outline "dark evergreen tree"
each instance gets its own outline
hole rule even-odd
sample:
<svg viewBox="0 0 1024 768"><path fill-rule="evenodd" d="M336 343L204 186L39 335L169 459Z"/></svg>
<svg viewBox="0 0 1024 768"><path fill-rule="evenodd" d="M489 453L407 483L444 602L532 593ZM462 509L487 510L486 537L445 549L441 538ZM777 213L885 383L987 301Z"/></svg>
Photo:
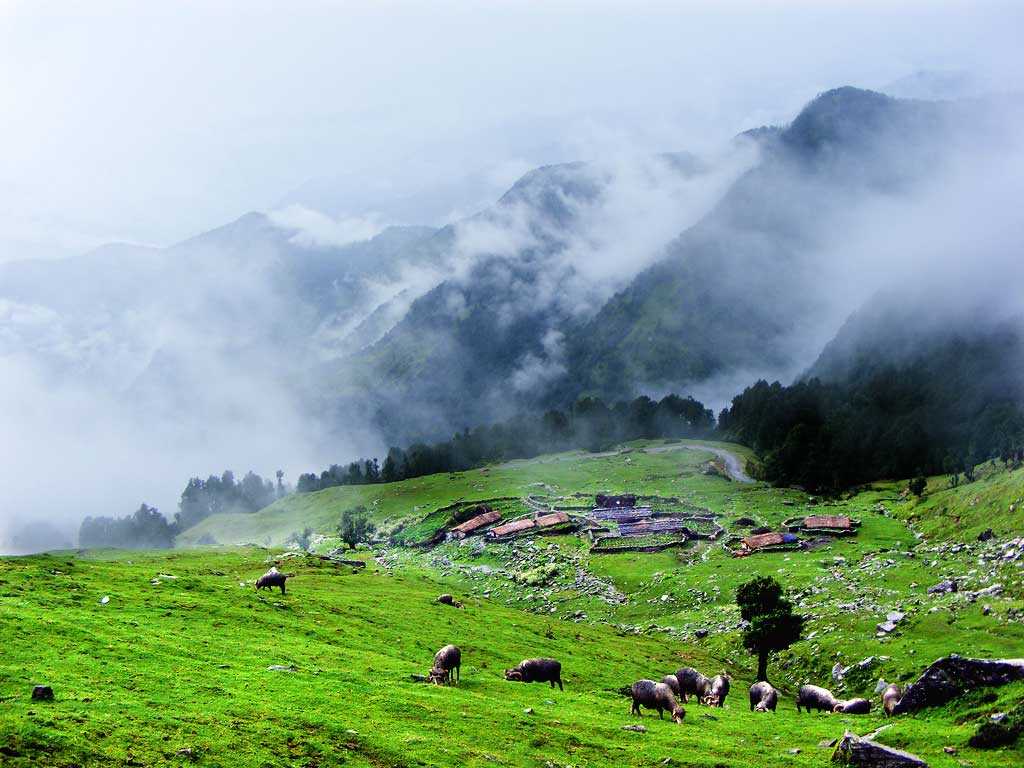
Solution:
<svg viewBox="0 0 1024 768"><path fill-rule="evenodd" d="M151 549L168 548L173 545L175 529L158 510L143 503L133 515L121 518L103 517L86 517L82 524L79 533L79 545L85 548L108 547L134 549Z"/></svg>
<svg viewBox="0 0 1024 768"><path fill-rule="evenodd" d="M792 604L784 598L782 586L772 577L758 577L741 585L737 590L736 599L740 609L742 619L748 623L743 633L743 645L758 656L757 681L767 680L767 667L770 654L788 648L800 639L805 620L803 616L794 613Z"/></svg>
<svg viewBox="0 0 1024 768"><path fill-rule="evenodd" d="M909 489L915 496L920 497L924 494L927 486L927 482L926 478L922 476L918 476L910 482Z"/></svg>
<svg viewBox="0 0 1024 768"><path fill-rule="evenodd" d="M342 514L338 530L342 541L348 545L350 549L355 549L357 544L369 541L370 536L376 531L375 526L369 521L365 506L359 506L351 509L346 509Z"/></svg>

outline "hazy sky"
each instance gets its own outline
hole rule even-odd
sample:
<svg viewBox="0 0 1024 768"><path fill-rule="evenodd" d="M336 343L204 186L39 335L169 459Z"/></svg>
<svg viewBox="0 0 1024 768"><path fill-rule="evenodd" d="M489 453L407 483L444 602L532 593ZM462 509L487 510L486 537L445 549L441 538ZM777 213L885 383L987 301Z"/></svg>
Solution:
<svg viewBox="0 0 1024 768"><path fill-rule="evenodd" d="M601 2L217 2L0 0L0 260L72 256L113 240L165 246L257 210L270 211L275 226L299 230L309 249L369 236L388 223L438 223L464 216L495 200L515 179L537 164L583 159L611 180L598 205L579 211L581 226L559 257L546 264L531 298L557 307L594 306L661 253L660 247L704 212L755 158L727 140L746 128L789 121L818 92L846 84L883 89L918 71L971 73L975 77L931 78L961 90L1020 90L1024 3L780 0L689 3ZM297 473L383 450L383 440L357 418L344 419L343 435L309 415L309 401L295 380L313 368L308 305L282 287L276 250L242 240L163 254L126 247L63 264L9 266L0 278L0 539L29 521L50 520L70 537L84 514L129 514L143 499L171 516L186 478L223 470ZM807 361L895 262L920 270L950 249L974 254L987 237L998 266L1019 252L1020 156L980 150L911 201L869 200L852 211L840 245L825 252L823 284L844 294L802 349ZM382 286L407 289L407 302L503 243L523 245L514 215L510 226L462 226L448 261ZM510 378L513 387L531 389L560 371L563 339L552 331ZM692 181L665 174L651 153L672 150L698 151L711 171ZM767 371L740 371L692 392L714 404ZM1012 267L998 267L1000 287Z"/></svg>
<svg viewBox="0 0 1024 768"><path fill-rule="evenodd" d="M114 239L164 245L255 210L297 201L336 217L373 215L376 222L423 220L434 222L469 211L499 193L524 170L540 162L591 158L624 146L636 151L705 147L747 127L784 120L816 92L844 83L879 87L920 69L967 69L1010 87L1019 82L1018 36L1024 25L1021 3L769 1L763 2L315 2L59 2L3 0L0 14L0 259L73 254Z"/></svg>

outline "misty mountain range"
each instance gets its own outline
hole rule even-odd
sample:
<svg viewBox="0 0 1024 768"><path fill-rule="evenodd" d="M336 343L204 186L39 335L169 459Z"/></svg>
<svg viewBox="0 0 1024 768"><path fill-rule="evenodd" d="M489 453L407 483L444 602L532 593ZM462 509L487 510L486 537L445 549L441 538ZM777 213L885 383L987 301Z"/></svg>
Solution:
<svg viewBox="0 0 1024 768"><path fill-rule="evenodd" d="M920 199L931 200L971 166L998 157L1008 144L1003 101L909 101L848 87L826 92L807 105L789 125L748 130L713 157L676 153L647 157L615 157L543 167L527 173L488 209L445 227L391 226L369 239L346 243L295 215L255 213L166 249L113 244L76 258L0 263L0 356L16 367L6 396L32 408L32 391L52 386L65 394L67 413L88 398L97 414L80 429L110 438L102 421L137 423L147 440L169 445L199 474L230 461L232 447L246 445L242 460L297 468L324 465L415 439L434 439L528 409L562 406L587 393L611 399L682 391L718 408L757 377L792 381L805 373L853 377L872 355L902 354L927 336L913 320L928 306L927 344L993 338L990 328L966 321L973 303L991 304L983 291L963 303L963 280L931 281L898 308L872 297L928 267L903 254L915 252L915 235L902 229ZM1005 256L997 243L979 243L976 262L998 272ZM961 315L944 317L941 309L963 304Z"/></svg>
<svg viewBox="0 0 1024 768"><path fill-rule="evenodd" d="M526 244L510 253L479 256L466 274L448 279L420 298L390 333L349 363L366 371L364 380L382 382L370 406L385 400L379 421L394 440L438 434L522 409L563 405L586 393L612 399L673 391L692 392L721 404L745 382L761 375L791 379L811 362L843 317L886 282L859 278L857 287L836 283L834 253L847 228L868 226L863 209L878 199L910 197L942 174L948 158L981 135L997 143L1000 129L984 105L896 100L873 92L844 88L818 96L788 127L756 130L736 140L756 144L758 159L734 179L718 202L694 224L661 242L613 238L608 248L622 263L651 265L621 282L586 281L587 260L571 258L605 195L614 193L618 179L601 177L593 165L577 164L541 169L525 177L495 207L516 203ZM691 158L671 157L671 172L687 179L714 172Z"/></svg>

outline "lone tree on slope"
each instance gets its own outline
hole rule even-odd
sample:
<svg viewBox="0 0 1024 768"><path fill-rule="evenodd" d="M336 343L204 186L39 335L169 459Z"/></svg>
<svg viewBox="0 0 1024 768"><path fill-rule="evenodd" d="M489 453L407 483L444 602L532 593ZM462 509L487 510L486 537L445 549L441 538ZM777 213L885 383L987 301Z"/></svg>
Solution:
<svg viewBox="0 0 1024 768"><path fill-rule="evenodd" d="M343 511L338 531L341 538L352 550L359 543L368 541L370 536L375 532L375 527L368 519L365 507L360 506Z"/></svg>
<svg viewBox="0 0 1024 768"><path fill-rule="evenodd" d="M794 613L792 603L783 597L783 589L775 579L770 577L759 577L741 585L737 590L736 599L741 611L741 616L748 624L743 634L743 646L758 656L757 681L767 681L767 667L770 653L787 649L800 639L805 620L803 616Z"/></svg>
<svg viewBox="0 0 1024 768"><path fill-rule="evenodd" d="M309 527L305 527L301 532L293 532L287 541L294 542L299 549L304 552L309 552L314 533L313 529Z"/></svg>
<svg viewBox="0 0 1024 768"><path fill-rule="evenodd" d="M927 487L927 479L923 476L918 476L909 483L909 491L919 498L922 497Z"/></svg>

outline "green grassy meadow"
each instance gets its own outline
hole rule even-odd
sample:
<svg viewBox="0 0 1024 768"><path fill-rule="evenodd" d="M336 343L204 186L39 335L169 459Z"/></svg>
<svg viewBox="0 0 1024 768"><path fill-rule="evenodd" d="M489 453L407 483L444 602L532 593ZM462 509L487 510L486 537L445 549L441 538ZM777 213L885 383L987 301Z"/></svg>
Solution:
<svg viewBox="0 0 1024 768"><path fill-rule="evenodd" d="M880 483L847 499L814 503L799 491L736 483L700 472L710 454L695 449L648 453L638 444L611 455L564 454L452 475L290 496L256 514L212 517L182 537L182 549L160 552L83 551L0 559L0 761L5 766L141 765L294 766L807 766L828 764L831 741L848 729L863 734L888 724L878 740L919 754L933 766L1018 766L1024 763L1024 744L987 751L966 746L980 722L1024 699L1024 684L973 693L945 707L906 717L797 714L792 696L803 681L826 685L842 696L870 695L878 678L908 682L938 656L1024 656L1024 586L1019 561L1003 560L999 540L982 543L948 530L944 515L981 493L1002 510L1024 493L1024 472L997 472L959 489L932 488L922 501L906 498L899 483ZM476 538L426 549L381 544L355 554L369 564L359 571L301 555L282 559L282 570L297 573L286 593L254 591L252 581L282 556L281 541L305 524L330 537L343 508L364 503L382 527L399 523L425 534L438 524L436 509L460 500L536 495L552 499L600 491L629 491L679 499L682 505L716 511L725 526L745 515L770 526L811 509L850 514L863 522L857 536L830 541L814 549L734 558L716 541L653 553L591 555L586 540L573 536L542 537L481 546ZM759 573L781 580L809 620L804 640L773 659L769 675L783 693L777 713L749 713L746 698L755 660L742 648L733 594L737 584ZM621 689L642 677L657 677L689 664L709 674L725 669L735 677L726 708L713 710L690 703L682 726L655 717L633 718ZM504 681L501 671L524 658L543 655L561 659L566 691ZM436 649L451 641L463 649L462 685L442 688L412 681L411 674L426 674ZM927 587L951 575L964 581L960 594L927 595ZM897 608L907 616L888 637L876 637L875 624ZM54 686L54 702L33 702L29 693L37 682ZM971 602L966 593L996 581L1003 592ZM452 592L466 603L463 611L435 603L440 592ZM853 668L841 684L830 678L834 664ZM193 547L207 533L222 545ZM646 733L622 730L639 722Z"/></svg>

